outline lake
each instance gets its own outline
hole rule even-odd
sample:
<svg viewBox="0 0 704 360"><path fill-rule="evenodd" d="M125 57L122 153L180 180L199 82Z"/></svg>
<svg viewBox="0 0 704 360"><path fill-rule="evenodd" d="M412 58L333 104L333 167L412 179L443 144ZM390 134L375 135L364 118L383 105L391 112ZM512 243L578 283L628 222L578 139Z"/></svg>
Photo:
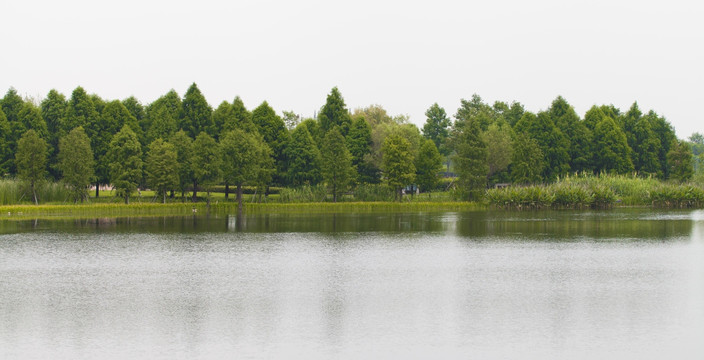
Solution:
<svg viewBox="0 0 704 360"><path fill-rule="evenodd" d="M609 211L511 212L493 211L399 214L293 214L237 216L220 215L181 217L118 218L0 221L0 359L215 359L230 358L373 359L664 359L704 359L704 210L673 211L618 209Z"/></svg>

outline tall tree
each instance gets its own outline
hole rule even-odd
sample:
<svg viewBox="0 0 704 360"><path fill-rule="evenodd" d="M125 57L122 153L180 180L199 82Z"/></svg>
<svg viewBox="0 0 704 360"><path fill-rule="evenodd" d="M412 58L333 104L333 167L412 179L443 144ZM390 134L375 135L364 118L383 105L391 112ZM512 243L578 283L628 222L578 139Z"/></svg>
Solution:
<svg viewBox="0 0 704 360"><path fill-rule="evenodd" d="M65 133L67 133L77 126L85 127L90 124L97 122L100 115L93 103L91 98L82 87L78 86L72 93L71 97L68 102L65 119L63 124Z"/></svg>
<svg viewBox="0 0 704 360"><path fill-rule="evenodd" d="M515 132L524 132L537 141L545 158L545 167L542 175L543 179L550 182L555 181L558 177L566 175L570 169L569 166L569 151L568 153L569 142L559 129L555 125L552 121L548 113L540 112L537 116L527 111L515 127Z"/></svg>
<svg viewBox="0 0 704 360"><path fill-rule="evenodd" d="M16 157L16 162L18 171L18 175L21 180L26 183L33 197L34 203L38 205L37 189L42 183L45 177L47 160L47 145L45 140L40 137L35 130L30 129L21 137L18 143L18 147Z"/></svg>
<svg viewBox="0 0 704 360"><path fill-rule="evenodd" d="M12 153L9 146L10 130L10 126L4 113L0 107L0 176L4 176L9 170L14 160L13 151Z"/></svg>
<svg viewBox="0 0 704 360"><path fill-rule="evenodd" d="M182 110L180 118L180 126L191 138L195 138L202 132L211 133L213 129L212 109L194 82L188 89L184 96L182 104Z"/></svg>
<svg viewBox="0 0 704 360"><path fill-rule="evenodd" d="M373 183L375 179L379 177L379 170L371 163L370 158L372 150L372 132L371 127L366 120L363 115L355 115L354 119L347 137L347 142L348 148L352 157L352 165L357 171L357 177L356 181L359 183Z"/></svg>
<svg viewBox="0 0 704 360"><path fill-rule="evenodd" d="M46 123L49 136L47 140L49 145L49 174L55 179L59 179L59 173L55 166L58 161L58 143L60 138L66 135L63 123L66 115L67 102L65 96L57 91L51 89L41 104L41 114Z"/></svg>
<svg viewBox="0 0 704 360"><path fill-rule="evenodd" d="M691 149L688 144L682 141L676 140L672 142L670 150L667 154L667 161L669 169L669 173L670 179L680 182L685 182L691 179L693 175L693 158Z"/></svg>
<svg viewBox="0 0 704 360"><path fill-rule="evenodd" d="M69 188L71 199L75 202L87 200L88 194L88 187L93 180L94 168L92 151L90 147L90 141L81 126L70 131L66 136L61 138L59 142L58 166L62 174L62 180Z"/></svg>
<svg viewBox="0 0 704 360"><path fill-rule="evenodd" d="M179 118L181 109L181 99L174 90L170 90L169 92L152 103L147 106L145 110L145 116L140 125L146 131L146 141L151 142L159 138L165 139L169 139L178 129Z"/></svg>
<svg viewBox="0 0 704 360"><path fill-rule="evenodd" d="M633 164L636 171L641 175L650 176L654 175L659 177L663 177L662 169L660 165L659 154L659 150L661 147L660 141L652 130L650 123L646 118L640 118L633 128L634 147L632 153Z"/></svg>
<svg viewBox="0 0 704 360"><path fill-rule="evenodd" d="M513 142L512 160L510 170L511 178L514 183L521 184L539 183L545 164L543 154L537 141L525 133L516 132Z"/></svg>
<svg viewBox="0 0 704 360"><path fill-rule="evenodd" d="M594 163L596 172L601 172L622 174L627 173L633 170L633 165L629 156L629 149L626 137L620 127L609 117L604 117L597 125L594 132L595 143L594 146L594 153L595 158Z"/></svg>
<svg viewBox="0 0 704 360"><path fill-rule="evenodd" d="M659 116L652 110L644 116L650 123L652 130L660 141L660 147L658 153L658 158L659 158L663 176L664 179L668 179L669 175L670 167L667 163L667 154L673 144L677 139L674 130L669 122L663 117Z"/></svg>
<svg viewBox="0 0 704 360"><path fill-rule="evenodd" d="M305 126L297 126L291 134L291 141L287 148L288 170L288 183L294 186L298 186L306 184L317 184L321 179L320 171L321 157L320 153L312 137Z"/></svg>
<svg viewBox="0 0 704 360"><path fill-rule="evenodd" d="M182 200L185 200L185 193L187 192L188 188L193 181L193 173L191 163L193 144L193 140L182 130L180 130L171 137L169 142L174 145L177 154L178 174L179 181L177 187L181 194Z"/></svg>
<svg viewBox="0 0 704 360"><path fill-rule="evenodd" d="M147 177L147 182L152 189L155 190L156 194L162 198L162 203L166 202L167 191L174 189L178 184L178 170L177 153L173 144L166 142L161 139L157 139L150 144L146 159L145 170Z"/></svg>
<svg viewBox="0 0 704 360"><path fill-rule="evenodd" d="M116 191L116 196L124 198L125 204L129 204L129 199L131 195L137 188L142 179L143 173L142 150L137 135L126 123L119 132L112 138L107 156L109 160L109 166L110 180Z"/></svg>
<svg viewBox="0 0 704 360"><path fill-rule="evenodd" d="M223 125L223 131L230 131L238 128L248 132L252 132L256 131L256 127L252 121L252 113L247 110L241 98L238 95L233 101L232 105L233 119L235 120L234 124L229 124L227 123Z"/></svg>
<svg viewBox="0 0 704 360"><path fill-rule="evenodd" d="M222 156L220 147L214 139L205 132L201 132L196 138L193 143L193 147L191 157L191 169L193 176L193 202L197 201L196 190L199 184L205 187L207 195L206 202L210 205L210 198L211 186L219 182L222 178Z"/></svg>
<svg viewBox="0 0 704 360"><path fill-rule="evenodd" d="M323 178L327 185L333 196L333 202L337 202L340 196L346 192L351 181L353 172L351 157L343 136L337 128L333 128L327 132L324 138L321 151L322 157L322 172Z"/></svg>
<svg viewBox="0 0 704 360"><path fill-rule="evenodd" d="M17 151L17 144L21 136L27 129L20 116L20 114L25 107L25 101L19 96L14 88L10 88L4 97L0 101L0 107L4 113L9 126L9 131L7 137L7 142L8 150L11 154L8 158L6 163L8 171L12 174L16 174L16 168L14 160L14 155Z"/></svg>
<svg viewBox="0 0 704 360"><path fill-rule="evenodd" d="M19 122L19 114L24 104L24 100L19 96L17 92L14 88L10 88L3 98L0 101L0 108L4 113L6 117L8 122L12 123Z"/></svg>
<svg viewBox="0 0 704 360"><path fill-rule="evenodd" d="M443 159L434 142L430 139L426 139L421 146L418 154L415 159L415 163L416 173L415 180L420 189L424 192L427 192L429 197L431 192L437 185L439 178L440 171L442 170L442 161Z"/></svg>
<svg viewBox="0 0 704 360"><path fill-rule="evenodd" d="M253 110L252 115L252 122L256 125L257 129L273 152L273 156L275 163L276 172L274 175L274 182L278 184L284 184L286 172L286 148L290 139L290 135L285 126L283 121L268 104L265 100L260 106Z"/></svg>
<svg viewBox="0 0 704 360"><path fill-rule="evenodd" d="M449 132L451 124L451 121L448 117L444 109L437 104L439 103L434 103L425 113L426 117L426 121L423 127L422 132L424 137L431 140L442 155L446 156L449 155L449 148L445 145L449 136Z"/></svg>
<svg viewBox="0 0 704 360"><path fill-rule="evenodd" d="M231 104L227 101L223 101L215 110L213 113L213 123L214 129L211 133L215 134L215 138L217 141L221 133L223 133L223 127L228 123L228 131L232 130L233 128L232 124L234 124L236 120L235 119L233 108Z"/></svg>
<svg viewBox="0 0 704 360"><path fill-rule="evenodd" d="M256 183L260 170L267 165L270 158L270 150L263 140L260 135L237 128L224 134L221 139L221 145L223 156L223 173L226 183L236 185L236 200L238 204L238 214L242 213L243 202L242 189L243 185L247 183Z"/></svg>
<svg viewBox="0 0 704 360"><path fill-rule="evenodd" d="M474 94L470 100L461 99L461 104L455 115L457 122L462 123L472 121L476 122L479 127L482 131L486 130L490 124L494 122L495 118L493 108L485 103L483 101L479 95Z"/></svg>
<svg viewBox="0 0 704 360"><path fill-rule="evenodd" d="M642 117L642 113L638 106L637 102L634 102L627 112L623 116L615 117L611 114L604 113L605 115L610 116L614 119L618 119L619 124L626 137L628 145L631 149L635 149L637 145L636 142L635 131L635 127L638 122Z"/></svg>
<svg viewBox="0 0 704 360"><path fill-rule="evenodd" d="M569 143L568 150L570 171L575 172L581 172L589 170L591 160L589 154L591 153L590 148L592 133L580 119L571 105L559 95L553 102L548 112L552 121L563 134Z"/></svg>
<svg viewBox="0 0 704 360"><path fill-rule="evenodd" d="M394 193L396 198L400 201L402 200L403 188L408 185L412 184L415 178L416 169L414 163L414 157L409 141L397 133L394 133L385 139L382 149L383 157L383 171L386 184Z"/></svg>
<svg viewBox="0 0 704 360"><path fill-rule="evenodd" d="M100 192L99 193L100 185L110 183L112 176L110 168L112 160L107 156L112 146L111 143L113 138L124 126L128 126L139 140L139 135L136 133L141 131L137 121L120 101L116 100L110 102L105 105L101 114L97 121L92 122L86 125L85 130L91 141L91 145L95 158L96 191L95 196L99 198ZM140 152L141 150L141 141L140 143Z"/></svg>
<svg viewBox="0 0 704 360"><path fill-rule="evenodd" d="M471 201L476 201L480 199L486 187L487 180L487 176L489 169L487 163L487 146L482 137L478 121L470 120L456 123L453 130L452 145L455 152L453 160L458 177L461 197Z"/></svg>
<svg viewBox="0 0 704 360"><path fill-rule="evenodd" d="M487 164L489 169L487 177L491 178L498 174L506 171L511 162L513 153L512 134L511 128L502 121L492 124L488 128L482 135L484 141L487 146ZM505 181L505 179L500 180Z"/></svg>
<svg viewBox="0 0 704 360"><path fill-rule="evenodd" d="M339 131L343 136L347 136L351 123L351 119L349 111L347 109L343 98L337 87L334 87L329 95L327 96L326 103L322 108L318 116L322 132L325 133L335 127L339 127Z"/></svg>

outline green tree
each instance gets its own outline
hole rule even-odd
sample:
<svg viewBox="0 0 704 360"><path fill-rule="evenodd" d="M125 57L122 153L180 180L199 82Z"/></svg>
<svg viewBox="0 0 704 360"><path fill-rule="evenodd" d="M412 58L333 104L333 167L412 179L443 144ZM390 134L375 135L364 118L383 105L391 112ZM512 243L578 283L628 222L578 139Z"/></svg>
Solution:
<svg viewBox="0 0 704 360"><path fill-rule="evenodd" d="M411 147L411 143L399 134L395 133L387 137L382 148L383 158L383 166L382 168L387 186L394 192L396 198L400 201L402 200L403 188L408 185L412 184L415 178L416 168L414 164L414 156Z"/></svg>
<svg viewBox="0 0 704 360"><path fill-rule="evenodd" d="M327 132L335 127L339 127L339 131L343 136L347 136L351 123L351 118L348 110L347 109L343 98L337 87L334 87L331 91L326 100L326 104L322 107L318 117L322 134Z"/></svg>
<svg viewBox="0 0 704 360"><path fill-rule="evenodd" d="M282 119L284 121L286 128L290 131L294 130L300 123L301 121L301 116L292 111L283 111L282 114L283 114Z"/></svg>
<svg viewBox="0 0 704 360"><path fill-rule="evenodd" d="M171 138L169 142L174 145L177 155L177 165L178 163L177 171L179 180L177 188L181 193L182 200L185 200L185 193L187 192L188 188L193 182L193 173L191 163L193 145L193 141L183 130L179 130Z"/></svg>
<svg viewBox="0 0 704 360"><path fill-rule="evenodd" d="M136 119L138 124L141 124L145 116L145 110L143 105L134 96L130 96L122 101L122 103L132 116ZM142 129L143 133L147 129Z"/></svg>
<svg viewBox="0 0 704 360"><path fill-rule="evenodd" d="M71 97L68 102L65 118L63 131L67 133L77 126L85 127L89 124L97 122L100 115L95 106L91 98L82 87L78 86L72 93Z"/></svg>
<svg viewBox="0 0 704 360"><path fill-rule="evenodd" d="M223 124L223 132L231 131L237 128L241 129L247 132L254 132L258 130L255 125L252 121L252 113L247 110L241 98L238 95L233 101L232 106L232 110L234 122L235 123L231 124L227 123Z"/></svg>
<svg viewBox="0 0 704 360"><path fill-rule="evenodd" d="M437 185L439 179L439 175L442 169L442 161L443 159L434 142L430 139L426 139L421 146L418 154L415 159L415 163L416 173L415 180L417 184L422 191L427 192L429 198L431 192Z"/></svg>
<svg viewBox="0 0 704 360"><path fill-rule="evenodd" d="M36 131L30 129L21 137L18 143L18 147L16 157L16 162L18 171L18 175L21 180L26 183L33 197L34 203L38 205L37 190L45 179L47 159L47 146L46 141L39 136Z"/></svg>
<svg viewBox="0 0 704 360"><path fill-rule="evenodd" d="M253 110L252 115L252 121L255 125L267 144L272 149L276 172L274 174L273 181L278 184L284 184L286 176L286 148L290 139L290 135L285 126L283 121L265 101L260 106Z"/></svg>
<svg viewBox="0 0 704 360"><path fill-rule="evenodd" d="M480 199L486 187L487 180L487 176L489 169L487 163L487 146L482 137L479 122L472 120L460 123L456 123L453 132L452 144L455 151L453 158L460 188L460 196L471 201L476 201Z"/></svg>
<svg viewBox="0 0 704 360"><path fill-rule="evenodd" d="M674 130L669 122L662 117L657 115L652 109L649 113L644 116L650 123L652 129L656 136L660 141L660 147L658 153L658 157L660 162L662 177L664 179L669 179L670 166L667 162L667 154L670 150L673 144L677 139Z"/></svg>
<svg viewBox="0 0 704 360"><path fill-rule="evenodd" d="M511 103L510 109L506 110L503 115L506 122L512 127L519 121L525 112L525 110L522 104L515 101Z"/></svg>
<svg viewBox="0 0 704 360"><path fill-rule="evenodd" d="M4 97L0 101L0 107L4 113L9 126L9 131L6 138L9 155L6 161L6 169L12 174L16 174L16 167L14 161L14 155L17 151L17 144L20 138L27 128L20 115L20 114L26 105L23 99L19 96L14 88L10 88Z"/></svg>
<svg viewBox="0 0 704 360"><path fill-rule="evenodd" d="M48 139L49 133L46 123L42 116L40 108L36 107L33 103L25 102L18 114L19 119L22 123L22 128L27 130L32 129L36 132L38 136L44 139ZM21 133L24 134L24 131Z"/></svg>
<svg viewBox="0 0 704 360"><path fill-rule="evenodd" d="M19 113L24 105L24 100L19 96L17 92L14 88L10 88L4 97L0 101L0 108L4 113L7 119L10 124L17 122L19 122Z"/></svg>
<svg viewBox="0 0 704 360"><path fill-rule="evenodd" d="M211 186L217 184L222 178L222 156L220 147L214 139L205 132L201 132L196 138L193 143L191 158L191 169L193 176L193 202L197 202L197 188L199 184L205 187L207 195L207 204L210 205L210 198Z"/></svg>
<svg viewBox="0 0 704 360"><path fill-rule="evenodd" d="M635 169L639 174L648 176L653 175L660 177L663 175L658 156L658 153L661 146L660 141L652 130L650 123L646 118L640 118L633 128L634 147L632 154L633 164Z"/></svg>
<svg viewBox="0 0 704 360"><path fill-rule="evenodd" d="M8 143L9 143L10 133L10 126L4 113L0 107L0 176L4 176L10 170L10 165L13 161L13 154L10 150Z"/></svg>
<svg viewBox="0 0 704 360"><path fill-rule="evenodd" d="M669 173L670 179L680 182L685 182L691 179L693 175L693 158L691 149L688 144L682 141L676 140L672 144L670 150L667 154L667 161L669 168Z"/></svg>
<svg viewBox="0 0 704 360"><path fill-rule="evenodd" d="M147 182L152 189L156 191L156 194L162 198L162 203L166 203L167 192L174 189L179 184L178 173L177 153L173 144L166 142L159 138L155 140L150 144L146 159L145 170L147 177Z"/></svg>
<svg viewBox="0 0 704 360"><path fill-rule="evenodd" d="M298 186L306 184L317 184L321 179L320 171L321 157L320 153L312 137L305 126L297 126L291 134L291 140L287 149L288 153L287 157L288 161L288 183L294 186Z"/></svg>
<svg viewBox="0 0 704 360"><path fill-rule="evenodd" d="M139 142L139 136L136 131L142 132L137 121L120 101L116 100L105 104L102 112L98 120L87 124L85 128L86 133L91 141L91 145L95 158L96 191L95 196L100 197L99 188L101 184L106 184L110 182L113 176L110 169L112 160L107 156L112 146L111 144L113 137L126 125L133 131ZM140 143L140 152L141 150L141 141Z"/></svg>
<svg viewBox="0 0 704 360"><path fill-rule="evenodd" d="M538 183L541 179L541 175L545 166L543 154L537 141L526 134L516 132L513 142L512 160L510 168L511 179L514 183L523 184Z"/></svg>
<svg viewBox="0 0 704 360"><path fill-rule="evenodd" d="M595 170L601 172L623 174L633 171L633 165L629 156L630 149L625 135L619 126L609 117L604 117L597 125L594 132L595 144L594 142Z"/></svg>
<svg viewBox="0 0 704 360"><path fill-rule="evenodd" d="M446 156L449 155L449 149L446 145L449 134L449 130L451 125L451 121L447 116L446 111L435 102L425 113L426 117L427 118L422 130L423 135L426 139L430 139L435 145L442 155Z"/></svg>
<svg viewBox="0 0 704 360"><path fill-rule="evenodd" d="M642 113L639 108L637 102L634 102L627 112L623 116L615 117L605 112L605 115L610 116L614 119L618 119L618 123L620 126L626 137L628 145L631 149L635 149L637 147L636 140L635 129L636 125L642 117Z"/></svg>
<svg viewBox="0 0 704 360"><path fill-rule="evenodd" d="M558 177L566 175L570 169L569 162L570 158L568 150L569 146L569 141L555 125L552 121L548 113L540 112L537 116L527 111L516 125L514 130L517 132L524 132L537 141L545 158L545 166L542 175L543 179L550 182L555 181Z"/></svg>
<svg viewBox="0 0 704 360"><path fill-rule="evenodd" d="M137 136L134 132L128 125L124 125L120 131L112 138L107 156L109 163L110 180L116 191L116 196L123 198L126 204L129 204L129 199L131 195L137 188L142 179L143 164L142 157L142 150Z"/></svg>
<svg viewBox="0 0 704 360"><path fill-rule="evenodd" d="M180 118L180 128L184 130L191 138L195 138L202 132L206 132L210 134L214 129L212 115L213 110L207 102L195 83L193 83L188 89L184 97L182 104L182 110Z"/></svg>
<svg viewBox="0 0 704 360"><path fill-rule="evenodd" d="M59 139L65 135L64 126L67 104L66 99L64 95L55 90L50 90L46 97L41 104L41 114L46 123L49 136L47 140L49 145L49 174L55 179L59 178L58 168L54 168L58 161L58 145Z"/></svg>
<svg viewBox="0 0 704 360"><path fill-rule="evenodd" d="M511 128L506 124L502 122L491 124L488 128L482 135L484 141L487 146L487 156L488 174L489 178L493 177L498 174L506 171L511 162L513 153L512 134Z"/></svg>
<svg viewBox="0 0 704 360"><path fill-rule="evenodd" d="M467 122L473 121L477 123L480 129L483 131L487 130L488 126L495 121L496 118L492 107L483 102L480 96L475 93L470 100L461 99L461 105L456 114L455 115L456 120L461 124Z"/></svg>
<svg viewBox="0 0 704 360"><path fill-rule="evenodd" d="M146 134L146 141L151 142L159 138L166 139L170 139L173 134L178 130L178 125L181 108L181 99L174 90L170 90L169 92L147 106L145 110L145 116L140 125L144 130Z"/></svg>
<svg viewBox="0 0 704 360"><path fill-rule="evenodd" d="M574 172L581 172L589 170L591 163L590 154L592 153L590 148L592 133L579 118L574 109L563 97L559 96L553 102L548 112L552 121L556 126L564 135L569 144L568 149L570 170Z"/></svg>
<svg viewBox="0 0 704 360"><path fill-rule="evenodd" d="M255 133L248 132L242 129L237 128L224 134L221 139L221 145L223 156L223 173L226 184L232 184L236 185L236 200L238 204L238 214L241 214L243 205L242 188L245 183L256 184L262 168L267 166L270 158L270 150L261 137Z"/></svg>
<svg viewBox="0 0 704 360"><path fill-rule="evenodd" d="M353 175L353 171L351 157L344 138L336 127L327 132L324 138L321 151L322 157L322 176L333 196L333 202L337 202L338 198L347 191Z"/></svg>
<svg viewBox="0 0 704 360"><path fill-rule="evenodd" d="M87 191L88 187L93 179L94 173L93 154L90 145L90 141L82 127L79 126L70 131L66 136L61 138L59 142L58 166L62 174L62 180L69 188L71 199L75 202L86 200L88 196Z"/></svg>

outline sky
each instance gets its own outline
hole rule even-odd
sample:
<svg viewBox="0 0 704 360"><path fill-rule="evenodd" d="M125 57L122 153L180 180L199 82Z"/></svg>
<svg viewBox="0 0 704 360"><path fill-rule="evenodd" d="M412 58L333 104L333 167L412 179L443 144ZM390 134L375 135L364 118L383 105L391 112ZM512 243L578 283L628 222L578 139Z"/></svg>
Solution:
<svg viewBox="0 0 704 360"><path fill-rule="evenodd" d="M41 100L53 88L69 96L77 85L106 99L123 99L133 95L145 105L174 88L181 96L194 81L213 107L240 96L250 110L265 100L280 114L287 109L308 118L321 108L330 90L337 85L350 110L378 103L392 115L405 114L420 127L425 121L425 112L435 101L453 116L462 100L477 94L490 104L496 101L517 101L533 112L547 109L558 94L564 97L582 117L592 105L612 104L625 112L635 100L643 111L654 110L672 124L681 139L695 132L704 133L704 114L698 109L704 98L704 3L694 1L542 0L446 1L323 0L195 1L97 1L93 0L39 1L4 1L0 13L0 92L13 87L22 95Z"/></svg>

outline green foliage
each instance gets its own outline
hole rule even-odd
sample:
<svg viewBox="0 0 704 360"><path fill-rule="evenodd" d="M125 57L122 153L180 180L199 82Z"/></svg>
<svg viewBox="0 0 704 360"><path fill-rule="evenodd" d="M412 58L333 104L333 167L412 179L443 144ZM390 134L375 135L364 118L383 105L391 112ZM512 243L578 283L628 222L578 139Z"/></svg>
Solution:
<svg viewBox="0 0 704 360"><path fill-rule="evenodd" d="M83 202L87 197L87 190L88 186L94 177L94 169L93 154L90 145L90 141L82 127L79 126L70 131L66 136L61 138L59 142L58 167L62 174L62 180L69 189L70 198L74 203L79 201Z"/></svg>
<svg viewBox="0 0 704 360"><path fill-rule="evenodd" d="M625 136L622 131L610 117L604 117L597 125L594 131L595 142L593 151L595 171L600 172L616 174L624 174L634 170L629 155L630 150Z"/></svg>
<svg viewBox="0 0 704 360"><path fill-rule="evenodd" d="M258 131L263 137L265 141L272 151L276 171L273 178L276 183L280 184L284 182L286 173L286 148L290 140L290 135L283 121L265 101L260 106L253 110L252 115L252 121L256 126Z"/></svg>
<svg viewBox="0 0 704 360"><path fill-rule="evenodd" d="M346 139L349 151L352 157L352 163L359 171L359 165L364 161L364 157L371 153L372 139L372 132L371 127L362 115L357 115L352 122L351 127Z"/></svg>
<svg viewBox="0 0 704 360"><path fill-rule="evenodd" d="M10 130L10 125L2 109L0 109L0 176L5 175L9 170L14 160L13 154L10 150L9 146Z"/></svg>
<svg viewBox="0 0 704 360"><path fill-rule="evenodd" d="M638 120L634 127L632 136L634 144L632 156L635 170L640 174L644 176L648 176L655 175L659 177L663 176L658 155L661 146L660 141L652 130L650 123L647 119L643 118Z"/></svg>
<svg viewBox="0 0 704 360"><path fill-rule="evenodd" d="M671 147L677 139L673 127L662 117L658 116L655 112L651 110L644 116L650 123L652 129L656 136L660 141L660 147L658 153L658 158L660 162L662 177L664 179L669 179L670 173L669 174L670 168L667 162L667 154L670 150Z"/></svg>
<svg viewBox="0 0 704 360"><path fill-rule="evenodd" d="M415 163L416 173L415 180L421 191L430 192L435 188L438 182L440 173L442 169L442 157L432 140L426 139L421 146L418 155L415 159Z"/></svg>
<svg viewBox="0 0 704 360"><path fill-rule="evenodd" d="M233 119L235 120L234 124L227 123L223 124L223 131L229 131L238 128L248 132L256 132L256 127L252 121L252 115L246 108L241 98L238 96L233 100L232 107Z"/></svg>
<svg viewBox="0 0 704 360"><path fill-rule="evenodd" d="M138 137L126 123L122 128L111 140L109 150L106 156L108 161L109 167L110 180L116 191L117 196L123 198L126 204L129 204L130 195L136 190L142 178L143 165L142 158L142 152Z"/></svg>
<svg viewBox="0 0 704 360"><path fill-rule="evenodd" d="M342 96L337 87L334 87L329 95L327 96L326 103L322 108L318 116L321 130L324 134L325 133L338 126L340 132L343 136L347 136L351 123L351 118L348 110L347 109Z"/></svg>
<svg viewBox="0 0 704 360"><path fill-rule="evenodd" d="M184 96L182 103L182 110L180 116L180 128L184 130L191 138L197 137L201 132L205 132L211 134L214 129L212 115L213 110L207 102L195 83L193 83L188 89Z"/></svg>
<svg viewBox="0 0 704 360"><path fill-rule="evenodd" d="M479 95L474 94L470 100L461 99L461 105L454 117L458 120L454 127L461 127L464 123L475 122L482 131L486 131L489 125L495 121L495 114L491 106L484 103Z"/></svg>
<svg viewBox="0 0 704 360"><path fill-rule="evenodd" d="M591 162L590 156L591 152L590 146L592 139L592 133L588 127L582 122L572 106L568 104L566 100L559 95L553 102L548 112L552 121L565 136L569 144L568 148L569 158L569 167L572 172L582 172L590 169Z"/></svg>
<svg viewBox="0 0 704 360"><path fill-rule="evenodd" d="M355 188L354 193L354 197L355 201L360 201L369 202L373 201L377 202L382 201L394 201L397 194L395 191L385 184L360 184Z"/></svg>
<svg viewBox="0 0 704 360"><path fill-rule="evenodd" d="M145 170L147 178L147 184L162 198L162 202L166 203L166 193L174 188L179 184L178 171L177 153L173 144L166 142L159 138L150 144L146 159Z"/></svg>
<svg viewBox="0 0 704 360"><path fill-rule="evenodd" d="M193 180L193 173L191 164L192 152L192 145L193 141L183 130L179 130L170 138L169 142L174 145L174 148L177 154L178 174L179 181L177 188L181 193L183 198Z"/></svg>
<svg viewBox="0 0 704 360"><path fill-rule="evenodd" d="M333 196L333 201L337 202L341 195L346 192L352 179L353 171L351 156L345 142L344 138L337 128L334 128L327 132L324 138L321 151L322 157L322 176Z"/></svg>
<svg viewBox="0 0 704 360"><path fill-rule="evenodd" d="M228 101L223 101L215 110L212 115L214 128L212 132L215 136L216 140L218 139L221 133L223 133L223 126L227 123L227 127L230 131L234 129L234 125L236 121L234 114L232 105Z"/></svg>
<svg viewBox="0 0 704 360"><path fill-rule="evenodd" d="M459 196L463 199L474 201L479 200L482 196L486 187L488 171L487 156L487 146L481 136L481 132L478 122L474 121L467 121L469 122L456 123L452 138L452 145L455 152L452 160L455 165L455 170L458 175L459 191Z"/></svg>
<svg viewBox="0 0 704 360"><path fill-rule="evenodd" d="M558 177L563 176L568 173L570 156L568 151L569 147L569 141L555 125L551 119L548 113L542 112L537 115L527 112L516 125L514 130L517 132L525 132L538 143L545 160L545 166L542 174L543 180L550 182L555 181Z"/></svg>
<svg viewBox="0 0 704 360"><path fill-rule="evenodd" d="M544 166L545 166L543 154L536 140L524 133L515 133L515 138L513 141L513 148L510 172L511 180L517 184L526 184L540 182Z"/></svg>
<svg viewBox="0 0 704 360"><path fill-rule="evenodd" d="M411 144L407 139L396 133L387 137L382 147L383 159L383 164L382 168L386 185L396 194L399 201L402 199L402 189L406 186L412 184L415 178L416 169L414 163L414 156L411 148Z"/></svg>
<svg viewBox="0 0 704 360"><path fill-rule="evenodd" d="M95 156L96 166L96 182L100 184L108 184L111 180L110 166L111 162L108 156L111 146L112 140L116 133L125 126L129 127L135 135L139 142L141 130L136 119L120 101L117 100L106 103L100 116L98 121L88 124L86 128L86 133L91 140L91 147ZM140 149L142 144L140 143Z"/></svg>
<svg viewBox="0 0 704 360"><path fill-rule="evenodd" d="M64 126L67 104L65 96L53 89L51 89L41 104L41 114L46 123L48 132L49 156L49 171L54 180L59 178L58 169L55 169L53 165L58 162L58 143L60 138L65 135Z"/></svg>
<svg viewBox="0 0 704 360"><path fill-rule="evenodd" d="M146 141L151 142L159 138L166 139L170 139L178 129L178 125L181 108L181 99L175 91L171 90L166 94L147 106L145 112L145 116L140 125L146 132Z"/></svg>
<svg viewBox="0 0 704 360"><path fill-rule="evenodd" d="M317 185L305 185L294 188L283 188L280 193L279 202L286 203L302 203L321 202L325 201L327 194L327 190L325 186L321 184Z"/></svg>
<svg viewBox="0 0 704 360"><path fill-rule="evenodd" d="M37 188L40 188L45 178L48 152L46 141L39 136L32 128L22 136L18 143L18 147L15 161L17 166L19 178L26 183L33 197L35 204L38 204L37 192Z"/></svg>
<svg viewBox="0 0 704 360"><path fill-rule="evenodd" d="M500 172L507 170L511 162L513 155L512 130L506 125L500 126L499 123L494 123L489 126L487 130L482 134L483 139L487 146L487 164L489 168L488 176L491 177Z"/></svg>
<svg viewBox="0 0 704 360"><path fill-rule="evenodd" d="M449 155L449 147L447 147L447 141L449 136L449 132L451 124L451 120L447 116L446 111L435 102L425 113L426 117L426 121L423 127L422 132L424 137L431 140L442 155L446 156Z"/></svg>
<svg viewBox="0 0 704 360"><path fill-rule="evenodd" d="M237 198L240 212L242 207L242 185L246 183L255 184L268 174L268 169L271 165L271 151L258 133L250 133L236 127L234 130L228 132L222 137L220 145L222 150L223 158L223 171L224 179L227 184L233 184L237 185Z"/></svg>
<svg viewBox="0 0 704 360"><path fill-rule="evenodd" d="M672 143L671 150L667 153L667 161L669 168L669 179L679 182L684 182L690 180L693 175L692 151L688 144L682 141L676 140Z"/></svg>
<svg viewBox="0 0 704 360"><path fill-rule="evenodd" d="M63 132L67 133L78 126L86 128L88 124L96 123L100 115L95 106L91 98L82 87L78 86L72 93L71 97L68 102L65 119L63 125Z"/></svg>
<svg viewBox="0 0 704 360"><path fill-rule="evenodd" d="M287 177L288 183L294 186L306 185L314 185L321 181L320 169L321 163L321 155L312 137L305 126L297 126L291 134L291 140L287 149L288 169Z"/></svg>
<svg viewBox="0 0 704 360"><path fill-rule="evenodd" d="M20 134L20 138L25 131L31 129L35 131L39 137L45 139L49 139L49 134L46 122L43 118L40 109L31 103L25 102L18 114L18 116L21 122L22 134Z"/></svg>
<svg viewBox="0 0 704 360"><path fill-rule="evenodd" d="M204 186L209 195L210 191L209 187L216 184L222 180L222 155L220 147L212 137L205 132L201 132L196 138L193 143L190 163L194 181L194 185L199 184ZM208 196L208 202L210 200Z"/></svg>

